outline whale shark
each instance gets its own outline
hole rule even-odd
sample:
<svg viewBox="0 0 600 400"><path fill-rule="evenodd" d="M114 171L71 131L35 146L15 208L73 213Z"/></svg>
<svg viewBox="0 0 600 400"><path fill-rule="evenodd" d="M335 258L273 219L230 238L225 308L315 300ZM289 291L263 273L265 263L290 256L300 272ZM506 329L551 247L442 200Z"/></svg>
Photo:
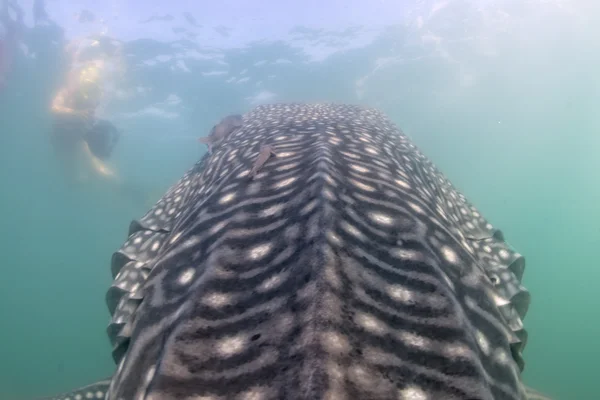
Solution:
<svg viewBox="0 0 600 400"><path fill-rule="evenodd" d="M112 318L107 329L117 369L108 379L51 398L63 400L102 399L112 400L173 399L219 400L226 399L268 400L273 399L521 400L546 399L544 395L526 386L522 379L527 332L522 324L530 303L530 294L522 284L525 258L508 244L500 230L494 227L382 111L357 105L320 103L260 105L243 115L232 114L237 122L144 216L130 223L127 241L112 255L111 268L114 280L105 297Z"/></svg>

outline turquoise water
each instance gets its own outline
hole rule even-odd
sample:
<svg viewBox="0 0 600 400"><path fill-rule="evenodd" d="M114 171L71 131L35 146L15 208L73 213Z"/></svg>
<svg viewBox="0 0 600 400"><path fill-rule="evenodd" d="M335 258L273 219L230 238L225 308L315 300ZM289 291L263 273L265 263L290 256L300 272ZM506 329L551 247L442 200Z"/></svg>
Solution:
<svg viewBox="0 0 600 400"><path fill-rule="evenodd" d="M211 126L228 113L244 112L261 101L334 101L367 104L384 110L527 259L524 281L533 298L525 323L530 335L525 354L525 381L557 399L592 400L600 397L595 381L600 353L597 286L600 279L597 251L600 245L599 122L596 110L600 103L599 48L591 4L572 2L519 6L509 2L486 2L486 13L464 4L443 7L420 23L395 25L382 30L365 43L315 61L293 42L271 40L238 48L213 48L227 67L206 59L192 58L185 63L190 72L174 68L176 58L145 67L139 65L162 54L175 54L175 50L155 38L126 42L128 61L127 83L129 88L149 88L145 95L121 99L108 106L124 133L114 158L115 164L131 182L145 187L154 201L206 151L194 139L207 134ZM64 183L48 141L49 119L48 107L60 83L65 64L54 42L61 40L51 26L30 27L22 39L29 51L18 49L8 84L0 96L0 185L2 277L0 284L0 399L25 398L63 391L111 374L114 367L105 330L109 318L104 297L111 280L109 266L111 254L125 241L129 220L141 216L150 205L115 194L100 186L75 190ZM302 33L303 40L354 42L353 32L317 30ZM174 93L181 101L174 105L165 100ZM137 113L151 106L164 113Z"/></svg>

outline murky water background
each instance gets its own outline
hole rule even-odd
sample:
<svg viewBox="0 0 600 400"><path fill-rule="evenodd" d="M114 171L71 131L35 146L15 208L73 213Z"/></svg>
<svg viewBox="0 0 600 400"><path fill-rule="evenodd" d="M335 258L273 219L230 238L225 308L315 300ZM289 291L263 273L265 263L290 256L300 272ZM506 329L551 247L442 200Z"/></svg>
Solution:
<svg viewBox="0 0 600 400"><path fill-rule="evenodd" d="M113 364L105 331L109 316L103 297L110 283L109 258L125 238L129 221L147 211L148 202L135 202L97 186L78 190L65 185L49 145L49 105L61 82L66 64L61 52L65 44L95 32L123 40L127 63L125 84L113 88L103 111L124 132L115 154L115 164L127 179L146 188L153 202L206 150L194 140L225 115L248 110L256 104L277 101L330 101L360 103L381 108L399 125L526 258L525 286L532 292L532 305L524 322L530 334L525 354L527 383L561 400L597 399L597 361L600 354L597 286L600 279L597 251L600 245L600 143L598 109L600 102L598 7L593 1L438 1L396 6L388 2L309 2L300 7L264 1L248 6L229 4L196 7L176 0L165 4L72 2L56 1L20 1L25 26L3 54L14 55L0 99L0 253L2 257L0 285L0 398L24 398L63 391L112 374ZM35 22L34 4L47 10Z"/></svg>

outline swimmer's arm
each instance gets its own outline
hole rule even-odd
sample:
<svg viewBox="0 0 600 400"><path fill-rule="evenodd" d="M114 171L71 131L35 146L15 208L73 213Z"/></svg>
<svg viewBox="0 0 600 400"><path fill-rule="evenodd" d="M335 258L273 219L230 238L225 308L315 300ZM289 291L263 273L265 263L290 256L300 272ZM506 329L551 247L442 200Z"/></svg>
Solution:
<svg viewBox="0 0 600 400"><path fill-rule="evenodd" d="M53 112L60 113L72 113L76 111L72 108L68 107L65 105L66 91L65 89L61 89L54 98L52 102L51 109Z"/></svg>
<svg viewBox="0 0 600 400"><path fill-rule="evenodd" d="M65 105L66 101L67 89L61 89L61 91L57 94L53 100L51 107L52 112L56 113L69 114L76 114L83 118L89 119L93 117L93 110L91 109L76 110L76 109L69 107Z"/></svg>

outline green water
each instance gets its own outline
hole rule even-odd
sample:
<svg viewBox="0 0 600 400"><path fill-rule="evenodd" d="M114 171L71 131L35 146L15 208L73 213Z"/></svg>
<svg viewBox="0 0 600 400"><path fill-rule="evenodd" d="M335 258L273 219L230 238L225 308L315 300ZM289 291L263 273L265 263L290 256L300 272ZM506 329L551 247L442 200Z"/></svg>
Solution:
<svg viewBox="0 0 600 400"><path fill-rule="evenodd" d="M561 400L593 400L600 397L597 386L600 328L598 289L600 234L600 122L599 33L590 17L595 9L576 3L580 18L561 12L545 13L532 10L508 31L479 36L479 40L448 42L447 55L423 50L414 35L401 28L391 29L370 46L337 55L315 65L294 62L293 66L253 72L251 67L258 58L299 58L295 51L279 44L226 52L225 59L235 60L237 69L249 68L255 81L275 73L279 77L271 87L283 101L329 100L368 104L383 109L484 214L527 259L524 283L533 296L525 324L530 336L525 352L527 384ZM0 251L3 256L0 283L0 399L25 398L63 391L111 374L114 367L105 330L109 316L103 297L110 283L109 258L125 239L130 219L141 216L148 208L98 188L76 191L64 185L46 139L49 126L48 105L57 86L61 59L45 48L43 34L33 31L28 39L40 49L36 61L19 56L9 86L0 99L0 188ZM131 123L115 157L123 174L150 187L156 200L202 154L201 146L171 133L183 129L191 136L202 136L222 116L252 107L244 100L250 93L198 75L184 74L163 82L140 72L129 77L141 84L153 84L157 94L178 93L190 109L181 122L146 120ZM384 67L375 68L380 57L391 59ZM481 46L494 48L493 55L481 50ZM361 97L357 97L357 82L361 82Z"/></svg>

